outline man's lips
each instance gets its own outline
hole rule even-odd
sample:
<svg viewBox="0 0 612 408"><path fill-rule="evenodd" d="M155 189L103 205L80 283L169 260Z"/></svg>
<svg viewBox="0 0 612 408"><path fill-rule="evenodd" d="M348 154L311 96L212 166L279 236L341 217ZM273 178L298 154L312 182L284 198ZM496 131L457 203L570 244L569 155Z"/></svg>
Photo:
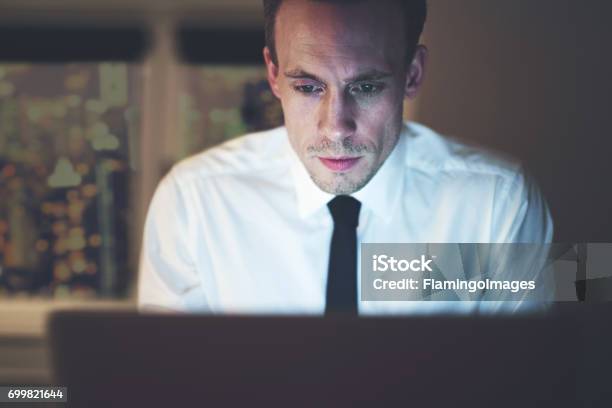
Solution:
<svg viewBox="0 0 612 408"><path fill-rule="evenodd" d="M331 158L327 158L319 157L319 160L328 168L333 171L344 171L348 170L354 166L362 157L347 157Z"/></svg>

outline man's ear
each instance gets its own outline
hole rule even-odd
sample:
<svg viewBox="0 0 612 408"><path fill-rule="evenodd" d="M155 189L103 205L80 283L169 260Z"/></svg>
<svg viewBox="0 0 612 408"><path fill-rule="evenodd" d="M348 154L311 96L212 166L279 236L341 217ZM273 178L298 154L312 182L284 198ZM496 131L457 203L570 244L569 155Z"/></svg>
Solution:
<svg viewBox="0 0 612 408"><path fill-rule="evenodd" d="M272 58L271 53L268 47L264 47L263 51L263 55L266 67L267 73L267 79L269 83L272 93L278 98L280 98L279 84L278 81L279 73L279 69L277 65L273 62Z"/></svg>
<svg viewBox="0 0 612 408"><path fill-rule="evenodd" d="M423 45L418 45L415 52L414 58L408 68L405 89L405 96L410 99L414 99L417 95L417 93L424 80L425 74L425 69L428 53L428 49Z"/></svg>

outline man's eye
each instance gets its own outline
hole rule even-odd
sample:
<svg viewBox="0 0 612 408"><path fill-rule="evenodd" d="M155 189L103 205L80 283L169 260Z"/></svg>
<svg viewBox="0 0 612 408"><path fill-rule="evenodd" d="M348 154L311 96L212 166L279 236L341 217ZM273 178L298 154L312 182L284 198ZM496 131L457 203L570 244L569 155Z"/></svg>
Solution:
<svg viewBox="0 0 612 408"><path fill-rule="evenodd" d="M323 88L312 85L298 85L293 88L299 92L306 94L321 93L322 89Z"/></svg>
<svg viewBox="0 0 612 408"><path fill-rule="evenodd" d="M355 85L350 88L350 92L353 94L368 95L372 95L377 93L381 91L383 87L375 84L367 83L362 83L364 84L359 84Z"/></svg>

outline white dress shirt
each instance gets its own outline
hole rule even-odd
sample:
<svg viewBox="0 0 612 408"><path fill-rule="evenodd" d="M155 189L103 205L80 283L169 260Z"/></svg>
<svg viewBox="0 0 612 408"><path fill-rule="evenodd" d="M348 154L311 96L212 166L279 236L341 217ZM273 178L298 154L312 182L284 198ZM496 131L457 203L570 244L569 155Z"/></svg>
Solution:
<svg viewBox="0 0 612 408"><path fill-rule="evenodd" d="M237 138L186 159L174 166L159 184L148 212L143 240L137 301L142 310L160 308L191 312L258 314L323 314L333 221L326 205L333 197L316 186L290 146L285 127ZM359 243L471 243L551 242L552 221L545 202L535 185L524 176L519 165L444 137L421 125L411 122L404 126L397 145L378 172L365 187L352 195L362 203L357 234ZM401 314L468 313L503 310L504 305L493 302L442 301L378 302L359 301L359 314ZM519 302L506 302L506 309L516 310Z"/></svg>

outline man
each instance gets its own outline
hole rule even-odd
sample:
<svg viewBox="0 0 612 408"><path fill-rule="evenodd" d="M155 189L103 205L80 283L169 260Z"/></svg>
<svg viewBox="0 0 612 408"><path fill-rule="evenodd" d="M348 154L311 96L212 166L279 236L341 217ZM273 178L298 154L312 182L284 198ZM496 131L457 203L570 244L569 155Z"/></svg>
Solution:
<svg viewBox="0 0 612 408"><path fill-rule="evenodd" d="M403 99L414 100L424 78L427 49L418 43L425 19L425 0L365 0L361 1L265 0L266 44L263 53L272 92L281 101L286 127L249 135L189 158L175 166L159 185L150 207L145 230L139 285L139 305L144 309L161 308L180 311L221 313L316 314L338 311L363 314L407 313L478 312L488 307L478 302L371 302L359 300L357 243L366 242L551 242L552 222L545 203L535 186L524 177L519 166L447 139L421 125L402 123Z"/></svg>

